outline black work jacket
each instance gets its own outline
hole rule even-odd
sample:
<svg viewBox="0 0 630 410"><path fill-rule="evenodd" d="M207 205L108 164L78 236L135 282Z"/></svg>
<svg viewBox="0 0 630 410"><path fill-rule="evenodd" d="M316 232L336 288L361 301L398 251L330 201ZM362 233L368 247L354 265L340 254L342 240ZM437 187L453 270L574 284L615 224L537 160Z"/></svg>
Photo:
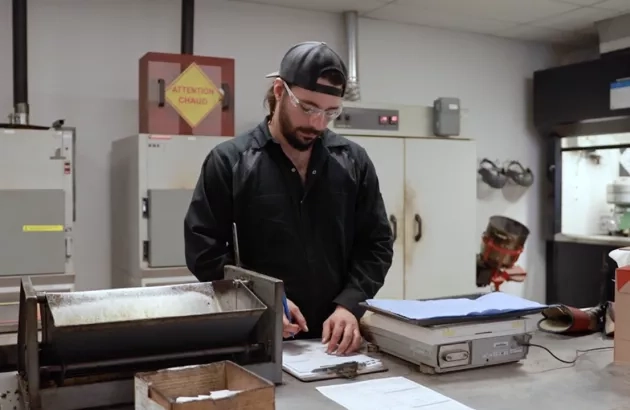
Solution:
<svg viewBox="0 0 630 410"><path fill-rule="evenodd" d="M393 235L389 224L374 167L365 150L357 144L327 130L314 144L305 183L278 143L272 140L266 120L255 128L215 147L205 159L185 220L185 252L188 269L202 282L223 279L223 266L234 263L232 223L237 225L240 255L243 267L283 280L287 297L297 305L307 320L309 332L301 337L320 337L323 323L339 304L360 317L364 311L356 304L373 297L382 286L393 257Z"/></svg>

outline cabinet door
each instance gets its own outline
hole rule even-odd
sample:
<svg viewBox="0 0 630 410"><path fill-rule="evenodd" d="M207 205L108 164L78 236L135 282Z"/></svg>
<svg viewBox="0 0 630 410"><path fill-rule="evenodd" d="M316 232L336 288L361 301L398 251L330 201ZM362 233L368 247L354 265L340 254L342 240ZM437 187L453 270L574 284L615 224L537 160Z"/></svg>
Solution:
<svg viewBox="0 0 630 410"><path fill-rule="evenodd" d="M476 151L474 141L438 139L405 139L405 299L418 299L453 296L478 292L475 282L476 264L475 260L481 239L476 232Z"/></svg>
<svg viewBox="0 0 630 410"><path fill-rule="evenodd" d="M403 219L404 215L404 139L387 137L346 137L362 146L367 152L374 164L379 180L380 188L389 218L397 237L394 243L394 256L392 265L387 275L384 285L376 296L377 298L398 299L403 299L404 271Z"/></svg>

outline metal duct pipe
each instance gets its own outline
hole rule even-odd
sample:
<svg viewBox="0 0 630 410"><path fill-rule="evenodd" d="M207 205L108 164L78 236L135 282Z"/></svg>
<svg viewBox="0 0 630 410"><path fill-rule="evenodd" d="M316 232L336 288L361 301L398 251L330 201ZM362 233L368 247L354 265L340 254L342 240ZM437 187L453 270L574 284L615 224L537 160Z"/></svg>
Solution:
<svg viewBox="0 0 630 410"><path fill-rule="evenodd" d="M194 46L194 26L195 4L195 0L182 0L181 21L181 54L192 55Z"/></svg>
<svg viewBox="0 0 630 410"><path fill-rule="evenodd" d="M360 91L358 69L358 11L347 11L343 13L345 27L348 56L348 82L346 92L344 98L349 101L356 101L360 100Z"/></svg>
<svg viewBox="0 0 630 410"><path fill-rule="evenodd" d="M27 0L12 0L12 26L13 48L13 82L14 112L11 116L11 122L18 124L27 125L29 121L28 86L27 44Z"/></svg>

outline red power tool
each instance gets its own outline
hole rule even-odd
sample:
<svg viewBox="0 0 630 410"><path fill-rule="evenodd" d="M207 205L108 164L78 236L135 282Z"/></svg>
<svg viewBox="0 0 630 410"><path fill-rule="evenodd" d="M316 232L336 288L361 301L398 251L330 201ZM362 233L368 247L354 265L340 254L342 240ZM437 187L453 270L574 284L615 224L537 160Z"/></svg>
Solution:
<svg viewBox="0 0 630 410"><path fill-rule="evenodd" d="M481 251L477 256L477 274L476 283L479 288L494 284L494 291L499 291L500 286L507 281L524 282L527 273L516 263L522 252L530 230L518 221L502 216L492 216L484 233L482 239Z"/></svg>

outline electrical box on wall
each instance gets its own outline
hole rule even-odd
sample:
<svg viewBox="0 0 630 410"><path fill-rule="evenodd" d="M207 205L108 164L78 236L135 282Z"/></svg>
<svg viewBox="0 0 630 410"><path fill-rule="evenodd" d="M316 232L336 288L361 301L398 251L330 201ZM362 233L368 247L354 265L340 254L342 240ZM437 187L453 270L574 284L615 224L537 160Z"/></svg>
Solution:
<svg viewBox="0 0 630 410"><path fill-rule="evenodd" d="M458 136L460 133L460 102L459 98L442 97L435 100L433 110L433 129L436 136L446 137L453 136Z"/></svg>

